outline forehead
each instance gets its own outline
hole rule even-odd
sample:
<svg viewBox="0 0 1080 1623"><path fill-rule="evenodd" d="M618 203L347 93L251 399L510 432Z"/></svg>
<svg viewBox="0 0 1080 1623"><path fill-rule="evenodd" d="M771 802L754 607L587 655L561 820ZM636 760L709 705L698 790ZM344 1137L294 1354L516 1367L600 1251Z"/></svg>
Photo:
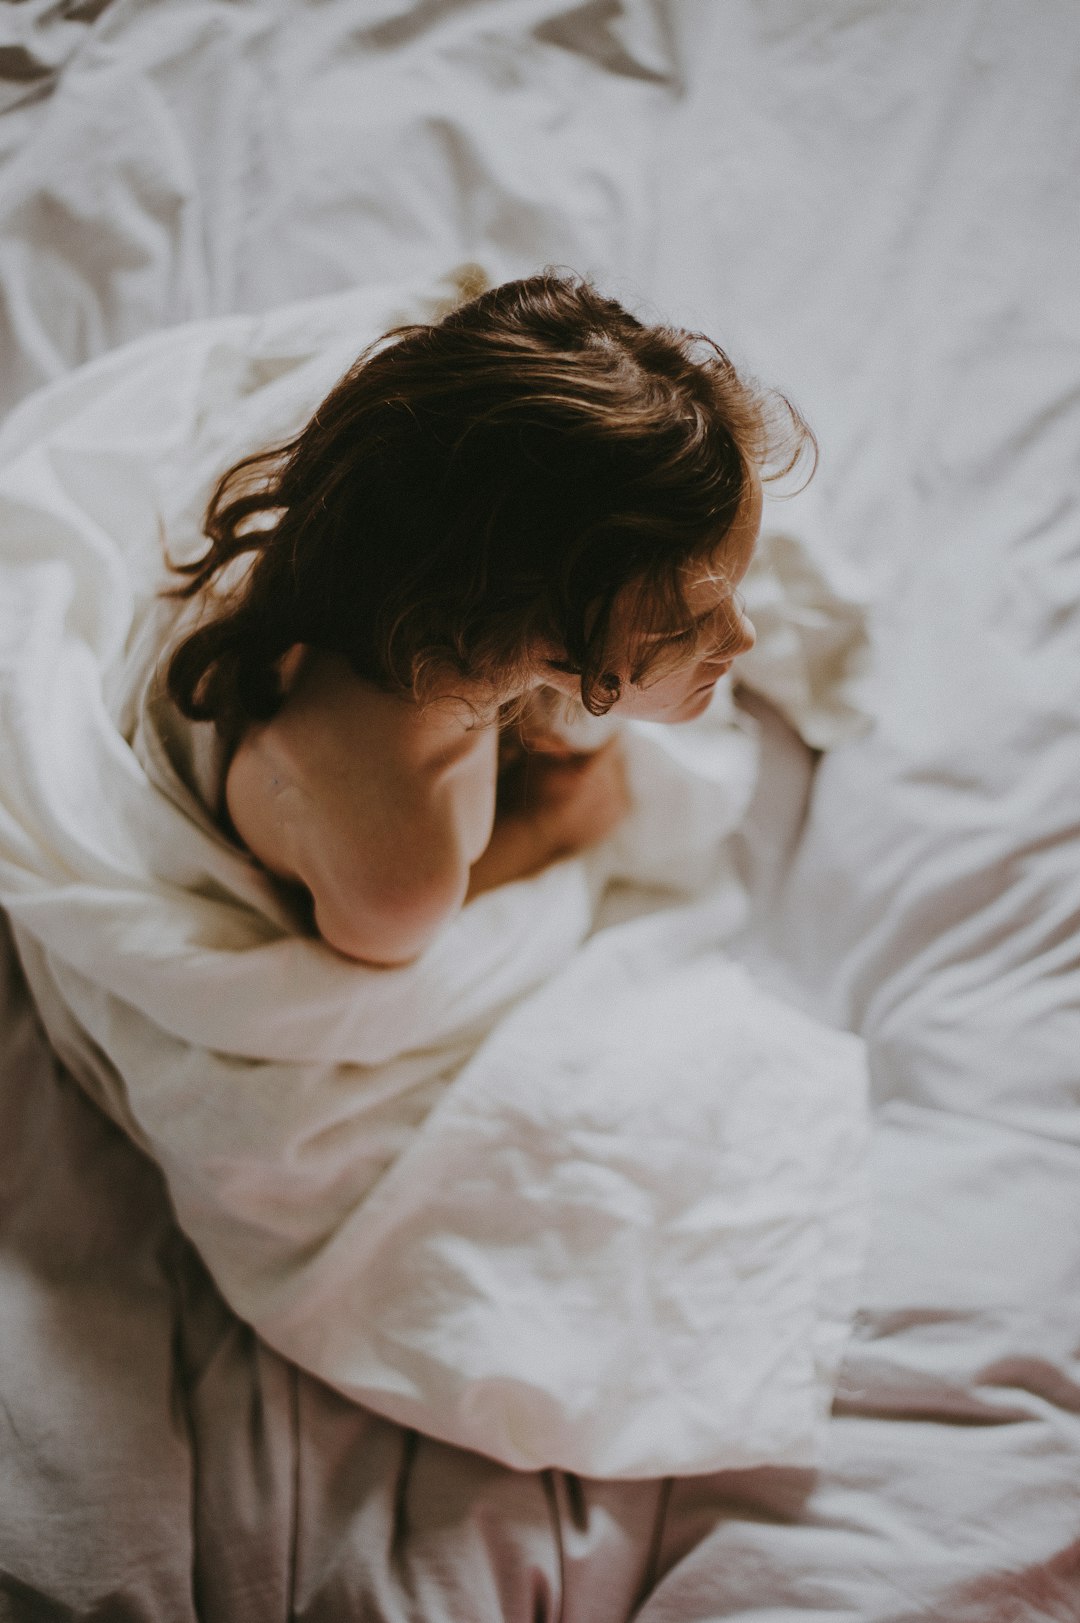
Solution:
<svg viewBox="0 0 1080 1623"><path fill-rule="evenodd" d="M763 500L760 480L755 470L751 470L751 475L739 510L732 524L707 558L697 560L687 565L684 572L683 589L687 605L692 611L707 607L709 602L737 587L750 565L760 529Z"/></svg>

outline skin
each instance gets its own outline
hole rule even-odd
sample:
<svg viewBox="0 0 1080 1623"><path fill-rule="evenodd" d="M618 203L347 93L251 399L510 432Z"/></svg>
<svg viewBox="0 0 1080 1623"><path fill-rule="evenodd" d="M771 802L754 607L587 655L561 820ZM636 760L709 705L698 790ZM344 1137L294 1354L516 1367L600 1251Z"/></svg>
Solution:
<svg viewBox="0 0 1080 1623"><path fill-rule="evenodd" d="M356 676L344 659L296 647L287 658L285 703L271 721L248 729L235 752L226 776L225 803L238 837L268 871L310 892L316 928L331 947L360 962L387 967L412 961L468 899L605 838L631 809L618 739L589 755L572 755L543 729L543 704L526 708L520 732L527 750L523 768L500 784L498 707L516 694L494 694L454 681L453 690L421 707L407 696L387 693ZM612 711L621 717L677 724L691 721L708 707L716 683L754 642L754 631L733 596L750 562L760 526L763 495L755 473L735 521L708 562L687 570L685 598L695 625L689 637L656 638L656 656L638 683L617 667L622 692ZM558 649L541 647L524 690L541 700L543 688L576 697L579 681L559 668ZM626 634L633 603L617 603L612 629L615 649Z"/></svg>
<svg viewBox="0 0 1080 1623"><path fill-rule="evenodd" d="M675 724L693 720L707 708L717 681L730 669L736 657L754 646L754 628L732 597L750 565L760 528L763 500L760 480L755 473L742 508L709 564L688 571L683 593L691 616L699 619L695 637L686 641L655 640L661 647L661 657L638 685L631 682L626 671L619 671L623 689L614 710L624 718ZM540 680L570 695L579 691L576 679L549 667ZM616 610L612 634L616 645L626 630L627 609Z"/></svg>

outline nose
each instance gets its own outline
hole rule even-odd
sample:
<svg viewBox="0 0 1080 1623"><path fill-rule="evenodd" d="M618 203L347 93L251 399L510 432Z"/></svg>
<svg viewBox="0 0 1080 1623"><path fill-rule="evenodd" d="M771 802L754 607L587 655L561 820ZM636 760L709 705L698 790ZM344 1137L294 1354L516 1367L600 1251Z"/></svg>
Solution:
<svg viewBox="0 0 1080 1623"><path fill-rule="evenodd" d="M750 618L744 613L740 612L739 619L739 642L736 653L743 654L749 652L755 645L757 639L756 630Z"/></svg>

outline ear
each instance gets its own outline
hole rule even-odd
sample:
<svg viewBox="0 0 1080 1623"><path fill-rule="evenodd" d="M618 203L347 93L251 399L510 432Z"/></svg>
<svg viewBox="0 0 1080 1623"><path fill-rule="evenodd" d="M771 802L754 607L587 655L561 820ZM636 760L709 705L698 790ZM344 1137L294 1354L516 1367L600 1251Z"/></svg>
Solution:
<svg viewBox="0 0 1080 1623"><path fill-rule="evenodd" d="M536 685L551 688L563 695L574 698L580 697L581 685L579 677L569 672L559 670L542 661L537 668Z"/></svg>
<svg viewBox="0 0 1080 1623"><path fill-rule="evenodd" d="M278 667L283 691L288 692L295 682L305 661L308 650L307 645L296 643L291 645L281 657L278 663Z"/></svg>

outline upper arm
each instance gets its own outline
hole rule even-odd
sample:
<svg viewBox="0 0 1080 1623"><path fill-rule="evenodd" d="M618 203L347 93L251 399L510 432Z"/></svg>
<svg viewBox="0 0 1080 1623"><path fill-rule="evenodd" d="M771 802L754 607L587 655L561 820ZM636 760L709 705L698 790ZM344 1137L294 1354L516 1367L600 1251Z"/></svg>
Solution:
<svg viewBox="0 0 1080 1623"><path fill-rule="evenodd" d="M402 823L392 849L374 853L365 843L345 835L317 846L305 841L297 852L297 876L311 893L317 930L327 943L349 958L383 966L401 965L418 957L445 923L459 911L466 897L470 866L451 830L437 816Z"/></svg>
<svg viewBox="0 0 1080 1623"><path fill-rule="evenodd" d="M417 957L466 900L471 865L487 842L494 805L494 745L448 767L367 757L351 770L355 754L343 751L331 769L309 759L300 763L278 735L266 727L242 743L228 772L225 798L239 837L270 872L304 885L312 897L315 926L327 943L348 957L378 965L401 965Z"/></svg>

